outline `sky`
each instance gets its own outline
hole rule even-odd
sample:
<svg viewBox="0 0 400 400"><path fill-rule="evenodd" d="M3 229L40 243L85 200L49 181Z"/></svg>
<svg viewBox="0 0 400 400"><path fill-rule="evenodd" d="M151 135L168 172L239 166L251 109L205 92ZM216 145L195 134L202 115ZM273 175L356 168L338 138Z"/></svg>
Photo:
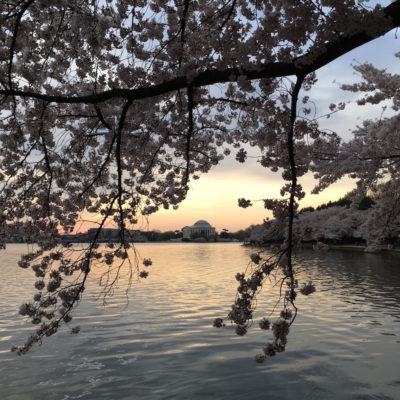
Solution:
<svg viewBox="0 0 400 400"><path fill-rule="evenodd" d="M253 224L258 224L271 215L263 206L262 198L279 198L279 191L284 182L279 172L274 173L260 166L253 157L242 165L234 160L234 152L207 174L202 175L199 180L191 182L191 188L185 201L181 203L178 210L162 210L150 216L147 222L137 227L155 230L176 230L188 225L193 225L198 219L205 219L219 231L226 228L231 232L246 228ZM359 95L354 93L341 91L339 84L355 82L358 78L351 66L358 63L371 62L377 67L386 69L393 72L398 70L400 60L393 55L400 50L400 41L396 39L396 31L392 31L384 36L350 52L317 71L318 82L308 94L317 105L317 115L325 115L329 110L329 104L343 101L347 102L345 110L335 114L330 119L320 119L321 128L333 130L345 139L349 139L353 129L365 119L379 117L383 106L358 106L355 102ZM300 207L315 206L341 197L354 188L355 182L349 178L343 179L316 196L310 193L315 184L313 177L309 174L299 180L306 192L306 197L300 202ZM242 197L255 201L253 206L243 210L237 206L237 199ZM258 156L257 149L251 149L249 155ZM385 115L389 116L390 110Z"/></svg>

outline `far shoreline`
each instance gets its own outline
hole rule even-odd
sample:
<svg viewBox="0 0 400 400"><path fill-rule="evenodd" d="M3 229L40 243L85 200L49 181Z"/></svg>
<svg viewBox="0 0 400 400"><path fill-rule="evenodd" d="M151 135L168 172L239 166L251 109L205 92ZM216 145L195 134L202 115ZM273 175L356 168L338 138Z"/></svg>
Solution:
<svg viewBox="0 0 400 400"><path fill-rule="evenodd" d="M332 244L328 244L326 249L317 250L313 248L314 244L307 242L303 242L300 246L296 246L296 250L313 250L321 253L331 251L351 251L368 254L380 254L385 253L400 254L400 248L389 248L383 247L376 251L364 251L368 246L358 245ZM281 243L266 243L258 245L253 243L243 242L242 243L245 247L264 248L269 248L275 245L277 246Z"/></svg>

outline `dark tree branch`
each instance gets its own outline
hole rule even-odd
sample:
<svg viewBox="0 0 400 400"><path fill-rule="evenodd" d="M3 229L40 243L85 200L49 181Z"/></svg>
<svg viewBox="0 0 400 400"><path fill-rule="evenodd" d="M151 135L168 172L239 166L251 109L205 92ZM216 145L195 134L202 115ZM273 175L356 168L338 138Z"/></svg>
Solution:
<svg viewBox="0 0 400 400"><path fill-rule="evenodd" d="M141 178L140 180L140 184L143 184L154 165L156 160L156 158L159 152L162 148L164 144L163 141L154 153L147 167L145 172L143 173Z"/></svg>
<svg viewBox="0 0 400 400"><path fill-rule="evenodd" d="M210 98L210 100L224 102L234 104L240 106L248 107L250 106L249 104L245 102L239 101L233 99L218 97L220 98Z"/></svg>
<svg viewBox="0 0 400 400"><path fill-rule="evenodd" d="M94 106L96 113L98 117L101 122L107 129L112 130L112 127L108 124L106 120L105 120L100 108L96 103Z"/></svg>
<svg viewBox="0 0 400 400"><path fill-rule="evenodd" d="M120 117L118 127L118 131L116 137L116 159L117 169L118 191L118 205L120 217L120 232L122 241L125 247L125 228L123 208L122 198L123 194L122 177L123 172L122 165L121 147L122 143L122 133L124 126L127 113L132 103L130 100L124 106Z"/></svg>
<svg viewBox="0 0 400 400"><path fill-rule="evenodd" d="M234 9L236 5L236 0L233 0L230 8L229 9L228 13L225 19L221 25L220 28L220 30L222 30L231 17L233 13Z"/></svg>
<svg viewBox="0 0 400 400"><path fill-rule="evenodd" d="M50 57L54 49L54 47L56 43L60 36L62 25L64 21L65 15L65 10L63 9L58 27L52 43L42 64L41 69L42 70Z"/></svg>
<svg viewBox="0 0 400 400"><path fill-rule="evenodd" d="M189 6L190 0L185 0L184 4L184 8L181 21L180 33L181 49L182 54L181 54L179 58L178 65L179 69L181 68L182 62L183 51L185 39L185 32L187 15Z"/></svg>
<svg viewBox="0 0 400 400"><path fill-rule="evenodd" d="M291 186L289 203L288 208L289 219L288 224L288 229L287 260L290 282L290 301L295 310L295 314L291 322L293 322L297 314L297 309L294 304L295 296L295 289L294 274L292 262L293 238L293 225L295 210L295 202L297 182L297 178L294 149L294 137L295 123L297 116L297 103L302 84L304 80L304 76L298 76L292 93L290 116L290 124L287 136L287 144L290 167L291 175Z"/></svg>
<svg viewBox="0 0 400 400"><path fill-rule="evenodd" d="M186 168L185 173L184 182L185 188L187 185L189 180L190 168L190 152L191 140L193 133L194 128L193 117L194 100L193 99L193 89L190 85L187 89L188 103L187 108L188 106L188 126L186 146Z"/></svg>
<svg viewBox="0 0 400 400"><path fill-rule="evenodd" d="M43 134L44 128L44 115L48 106L48 103L43 105L42 114L41 112L40 118L40 122L39 135L41 139L44 155L44 158L46 165L47 170L49 174L49 180L47 194L47 213L50 220L51 215L50 210L51 192L53 180L53 173L49 156L49 154L46 142Z"/></svg>
<svg viewBox="0 0 400 400"><path fill-rule="evenodd" d="M86 186L86 188L79 194L78 199L81 199L86 192L92 188L95 183L96 183L98 179L100 179L103 172L111 157L112 150L114 146L114 144L116 140L117 135L114 133L113 137L112 137L110 145L105 159L101 166L96 175L90 184Z"/></svg>

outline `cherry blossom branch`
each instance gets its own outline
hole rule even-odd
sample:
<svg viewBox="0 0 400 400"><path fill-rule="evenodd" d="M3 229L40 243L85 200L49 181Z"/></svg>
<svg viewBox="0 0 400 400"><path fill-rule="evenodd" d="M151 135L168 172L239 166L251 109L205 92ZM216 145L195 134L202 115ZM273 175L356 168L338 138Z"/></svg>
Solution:
<svg viewBox="0 0 400 400"><path fill-rule="evenodd" d="M22 7L20 11L17 15L17 16L11 41L10 50L9 60L8 75L8 80L9 88L11 91L12 87L12 75L13 61L15 48L18 35L19 28L21 20L23 16L26 11L34 1L35 0L28 0Z"/></svg>
<svg viewBox="0 0 400 400"><path fill-rule="evenodd" d="M117 165L118 197L118 203L120 218L120 231L122 242L125 247L125 228L123 208L122 200L123 192L122 179L122 175L121 152L122 132L124 127L125 119L132 102L128 101L123 107L118 126L117 138L116 143L116 161Z"/></svg>
<svg viewBox="0 0 400 400"><path fill-rule="evenodd" d="M100 108L96 103L94 106L96 113L96 114L101 122L105 127L111 131L112 129L111 125L109 124L108 124L103 115Z"/></svg>
<svg viewBox="0 0 400 400"><path fill-rule="evenodd" d="M220 29L221 31L230 19L233 14L236 4L236 0L233 0L231 5L229 9L226 17L220 27Z"/></svg>
<svg viewBox="0 0 400 400"><path fill-rule="evenodd" d="M294 302L296 296L295 291L295 286L292 260L293 242L293 224L295 213L295 209L297 182L297 176L295 159L294 148L294 131L297 114L297 103L299 94L304 80L304 76L298 76L291 96L290 127L287 136L287 145L289 158L291 178L290 196L288 210L288 219L289 217L288 226L287 263L290 281L290 302L295 310L295 315L289 324L292 324L297 314L297 309Z"/></svg>
<svg viewBox="0 0 400 400"><path fill-rule="evenodd" d="M258 64L252 67L240 67L221 69L209 69L189 76L181 76L152 85L133 89L126 89L118 88L88 95L61 95L40 93L26 90L0 89L0 95L7 96L14 96L24 98L35 98L49 102L75 104L81 103L92 104L98 104L116 98L124 98L131 101L156 97L191 86L194 88L235 81L242 77L248 80L254 80L297 75L295 76L306 75L317 70L350 51L383 35L392 29L400 26L400 0L398 0L385 7L382 11L387 20L387 26L382 27L382 30L371 34L365 32L365 27L361 27L359 31L350 36L342 36L331 42L326 44L323 50L319 49L317 53L312 49L306 54L296 58L290 62L277 62Z"/></svg>
<svg viewBox="0 0 400 400"><path fill-rule="evenodd" d="M219 101L227 103L235 104L235 105L248 107L251 105L248 103L232 99L219 97L217 98L211 98L206 100L213 101Z"/></svg>
<svg viewBox="0 0 400 400"><path fill-rule="evenodd" d="M40 302L37 307L30 303L23 304L20 309L20 314L32 317L32 322L36 324L40 322L43 315L51 321L48 323L43 323L27 340L22 346L13 346L11 350L16 352L20 355L25 354L35 343L40 342L44 336L50 336L56 333L62 322L69 323L72 319L70 313L79 301L84 290L89 273L92 260L101 231L111 212L117 197L116 195L111 201L97 229L88 249L85 253L84 258L76 260L74 264L78 266L83 275L82 279L78 282L79 278L74 283L63 286L60 290L48 290L55 302L48 302L40 293L37 300L34 295L34 300ZM54 312L48 313L42 310L53 304L57 304L57 299L54 295L55 292L59 298L63 300L63 307L58 309L60 316L56 317ZM52 281L57 281L57 289L61 286L61 277L59 271L53 271L50 275L51 280L49 281L48 288ZM37 281L35 287L39 290L43 289L45 285L43 281ZM27 257L24 262L28 265L22 267L27 267L30 262L34 261L34 257ZM78 327L72 329L71 333L78 333L80 328ZM45 277L46 270L38 276ZM42 255L43 251L38 254ZM40 282L40 286L36 285Z"/></svg>
<svg viewBox="0 0 400 400"><path fill-rule="evenodd" d="M181 70L183 49L185 41L185 32L187 15L189 7L190 1L191 0L185 0L184 3L184 7L181 20L180 33L181 49L181 53L182 53L179 57L178 64L178 68Z"/></svg>
<svg viewBox="0 0 400 400"><path fill-rule="evenodd" d="M48 52L42 63L41 70L43 69L47 62L50 56L54 49L54 47L56 43L60 36L62 26L65 16L65 9L62 10L62 11L60 20L57 31L53 39L53 41L49 48Z"/></svg>
<svg viewBox="0 0 400 400"><path fill-rule="evenodd" d="M111 142L109 146L107 154L99 169L89 185L87 185L79 194L77 199L81 199L85 193L87 193L93 186L101 177L107 165L111 158L112 151L114 146L114 144L117 138L117 134L114 132Z"/></svg>
<svg viewBox="0 0 400 400"><path fill-rule="evenodd" d="M188 103L188 128L186 140L186 168L184 180L184 185L186 189L188 183L190 171L190 154L191 140L193 133L194 128L193 115L194 102L193 97L193 87L189 86L187 89Z"/></svg>

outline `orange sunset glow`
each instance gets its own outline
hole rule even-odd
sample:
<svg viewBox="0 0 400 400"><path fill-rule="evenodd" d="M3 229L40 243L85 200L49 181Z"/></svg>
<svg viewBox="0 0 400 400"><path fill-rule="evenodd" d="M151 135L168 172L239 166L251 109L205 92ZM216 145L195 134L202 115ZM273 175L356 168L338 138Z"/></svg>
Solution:
<svg viewBox="0 0 400 400"><path fill-rule="evenodd" d="M181 230L183 226L192 225L196 220L205 219L219 232L223 229L227 229L232 232L247 228L251 225L262 223L263 219L270 218L273 214L268 210L264 209L262 199L273 198L281 198L280 190L284 182L280 174L271 172L260 166L253 158L244 164L234 161L232 156L222 162L207 174L203 174L199 180L192 180L187 198L180 204L178 209L160 209L157 213L150 215L147 219L141 218L136 226L131 229L168 231L173 230ZM315 206L341 198L354 187L354 181L345 178L317 195L310 194L316 182L310 174L300 179L307 196L300 202L300 207ZM88 228L97 226L87 220L92 220L93 215L85 215L87 219L76 227L76 232L86 232ZM243 197L253 202L253 206L245 209L238 207L237 199ZM107 222L106 227L115 227L112 222Z"/></svg>
<svg viewBox="0 0 400 400"><path fill-rule="evenodd" d="M259 224L267 217L271 217L271 211L264 209L261 199L268 198L281 198L279 193L282 183L278 177L259 166L261 171L265 173L265 178L259 175L253 176L243 168L243 172L239 173L235 171L227 172L219 172L218 167L207 175L203 175L200 180L192 182L191 188L186 199L180 206L178 210L162 210L149 217L149 229L158 229L162 231L180 229L186 225L191 225L199 219L206 219L219 231L226 229L233 231L244 229L253 224ZM344 180L317 195L309 194L315 183L312 177L306 176L302 181L307 194L301 203L301 207L314 206L342 197L352 188L352 180ZM237 200L240 196L253 200L253 206L245 209L238 207Z"/></svg>

